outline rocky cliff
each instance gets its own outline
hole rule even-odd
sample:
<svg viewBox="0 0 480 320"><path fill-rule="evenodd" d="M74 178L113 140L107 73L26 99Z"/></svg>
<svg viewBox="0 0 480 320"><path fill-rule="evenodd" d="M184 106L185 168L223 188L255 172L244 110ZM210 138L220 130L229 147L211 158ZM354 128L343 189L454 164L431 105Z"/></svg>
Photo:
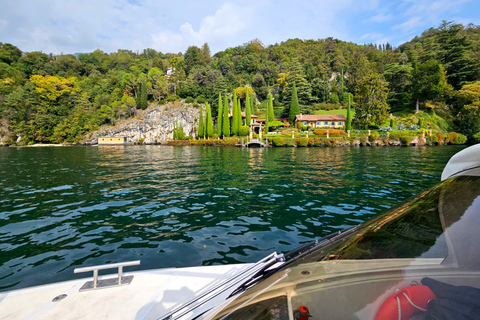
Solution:
<svg viewBox="0 0 480 320"><path fill-rule="evenodd" d="M127 142L133 143L142 142L146 144L152 144L165 142L172 139L173 135L173 130L176 122L183 127L185 136L195 136L197 130L199 114L199 108L192 105L177 101L162 105L152 104L145 110L138 111L137 115L132 119L126 120L112 127L102 128L86 137L84 144L88 145L97 143L99 137L126 137Z"/></svg>

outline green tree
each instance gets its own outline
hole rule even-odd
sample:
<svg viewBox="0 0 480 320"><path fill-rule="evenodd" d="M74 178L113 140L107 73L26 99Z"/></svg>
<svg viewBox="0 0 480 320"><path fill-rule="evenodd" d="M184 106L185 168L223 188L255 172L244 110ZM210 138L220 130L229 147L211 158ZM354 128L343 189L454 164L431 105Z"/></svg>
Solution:
<svg viewBox="0 0 480 320"><path fill-rule="evenodd" d="M311 85L306 80L303 73L303 69L297 59L293 59L288 69L287 75L285 80L286 84L283 93L283 100L285 105L290 105L291 103L293 92L293 86L295 83L297 94L297 99L303 104L309 104L312 98L311 89Z"/></svg>
<svg viewBox="0 0 480 320"><path fill-rule="evenodd" d="M456 24L453 22L448 22L444 20L437 30L436 37L438 48L437 58L446 70L446 74L447 82L457 90L461 88L465 84L471 81L475 80L478 70L478 65L470 55L471 43L463 31L463 26L460 24Z"/></svg>
<svg viewBox="0 0 480 320"><path fill-rule="evenodd" d="M295 118L300 112L298 100L297 96L297 92L295 84L295 82L294 81L292 88L291 102L289 110L289 122L292 126L294 124Z"/></svg>
<svg viewBox="0 0 480 320"><path fill-rule="evenodd" d="M412 77L413 69L411 64L392 63L387 65L386 64L383 74L385 78L389 85L389 93L387 101L392 111L399 111L405 108L411 101L412 95L411 91L412 87Z"/></svg>
<svg viewBox="0 0 480 320"><path fill-rule="evenodd" d="M217 133L219 137L222 137L223 133L222 134L223 127L222 123L223 119L223 111L222 98L220 93L219 92L218 105L217 124Z"/></svg>
<svg viewBox="0 0 480 320"><path fill-rule="evenodd" d="M250 94L248 93L248 89L246 89L245 102L245 125L249 127L250 127L251 121L251 109L250 98Z"/></svg>
<svg viewBox="0 0 480 320"><path fill-rule="evenodd" d="M138 108L144 110L147 108L148 104L147 100L148 96L147 89L147 83L145 77L143 77L140 81L137 99L136 103Z"/></svg>
<svg viewBox="0 0 480 320"><path fill-rule="evenodd" d="M413 95L416 101L416 114L419 110L419 102L421 102L425 105L426 101L435 99L441 97L447 85L446 81L445 72L442 66L435 60L432 59L416 65L413 72Z"/></svg>
<svg viewBox="0 0 480 320"><path fill-rule="evenodd" d="M349 93L348 98L347 112L346 123L346 130L352 130L351 124L352 120L351 107L351 96Z"/></svg>
<svg viewBox="0 0 480 320"><path fill-rule="evenodd" d="M377 73L371 72L357 82L356 93L356 122L362 127L366 128L371 124L380 125L386 119L389 108L386 102L388 94L388 88L383 76Z"/></svg>
<svg viewBox="0 0 480 320"><path fill-rule="evenodd" d="M200 107L199 121L198 130L198 136L199 138L203 136L205 139L205 128L203 114L202 109L203 109L201 105Z"/></svg>
<svg viewBox="0 0 480 320"><path fill-rule="evenodd" d="M222 132L225 138L230 136L230 129L229 110L229 104L227 95L225 95L223 113L223 118L222 125L223 127Z"/></svg>
<svg viewBox="0 0 480 320"><path fill-rule="evenodd" d="M466 135L470 142L475 142L474 135L480 132L480 81L476 81L475 83L464 85L461 90L458 91L457 98L457 102L461 108L459 113L455 119L454 123L457 128L462 134Z"/></svg>
<svg viewBox="0 0 480 320"><path fill-rule="evenodd" d="M268 111L268 117L270 121L274 121L275 119L275 117L273 107L273 98L271 94L270 93L269 98L267 113Z"/></svg>
<svg viewBox="0 0 480 320"><path fill-rule="evenodd" d="M208 138L213 137L213 124L212 119L211 108L208 102L206 104L206 119L205 123L206 131L206 135Z"/></svg>
<svg viewBox="0 0 480 320"><path fill-rule="evenodd" d="M242 123L241 105L241 103L240 99L237 99L237 123L238 133L240 130L240 126L241 128L243 124Z"/></svg>
<svg viewBox="0 0 480 320"><path fill-rule="evenodd" d="M238 115L237 102L237 96L235 90L233 93L233 100L232 119L232 134L234 135L238 135L238 131L239 129L237 117L240 115ZM240 116L241 118L241 115Z"/></svg>

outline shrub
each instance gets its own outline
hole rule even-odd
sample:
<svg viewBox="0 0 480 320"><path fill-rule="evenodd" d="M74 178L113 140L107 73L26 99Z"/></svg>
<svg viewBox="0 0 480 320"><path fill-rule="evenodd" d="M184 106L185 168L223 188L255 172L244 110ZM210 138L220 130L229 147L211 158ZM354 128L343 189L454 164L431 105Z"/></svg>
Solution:
<svg viewBox="0 0 480 320"><path fill-rule="evenodd" d="M194 98L190 97L188 97L185 99L185 103L193 103L195 101Z"/></svg>
<svg viewBox="0 0 480 320"><path fill-rule="evenodd" d="M170 96L165 100L168 102L172 102L177 100L177 96Z"/></svg>
<svg viewBox="0 0 480 320"><path fill-rule="evenodd" d="M250 127L248 126L242 126L241 128L240 126L239 135L240 136L247 136L250 130Z"/></svg>
<svg viewBox="0 0 480 320"><path fill-rule="evenodd" d="M473 135L473 138L475 142L480 143L480 132L477 133Z"/></svg>
<svg viewBox="0 0 480 320"><path fill-rule="evenodd" d="M406 128L407 127L403 124L399 124L397 127L397 130L402 131L404 131Z"/></svg>
<svg viewBox="0 0 480 320"><path fill-rule="evenodd" d="M417 125L412 124L412 126L411 124L408 128L408 130L413 131L420 129L421 128Z"/></svg>
<svg viewBox="0 0 480 320"><path fill-rule="evenodd" d="M314 138L309 138L308 141L308 146L314 146L315 145L315 141Z"/></svg>
<svg viewBox="0 0 480 320"><path fill-rule="evenodd" d="M449 140L451 143L454 139L455 141L455 139L457 135L458 134L454 132L451 132L447 135L449 136Z"/></svg>
<svg viewBox="0 0 480 320"><path fill-rule="evenodd" d="M303 131L307 131L309 128L309 126L302 126L304 125L300 126L300 130Z"/></svg>
<svg viewBox="0 0 480 320"><path fill-rule="evenodd" d="M315 129L314 132L315 135L326 135L326 131L328 130L330 135L338 135L345 134L347 133L343 130L335 129Z"/></svg>
<svg viewBox="0 0 480 320"><path fill-rule="evenodd" d="M292 139L285 139L285 145L289 147L291 147L295 146L295 141Z"/></svg>
<svg viewBox="0 0 480 320"><path fill-rule="evenodd" d="M392 129L393 131L393 127L395 126L395 120L396 119L392 118L390 120L390 126Z"/></svg>
<svg viewBox="0 0 480 320"><path fill-rule="evenodd" d="M422 128L424 124L425 119L422 117L420 117L419 120L418 124L419 128Z"/></svg>
<svg viewBox="0 0 480 320"><path fill-rule="evenodd" d="M379 133L373 132L375 133L372 133L369 137L369 141L372 142L376 140L380 137Z"/></svg>
<svg viewBox="0 0 480 320"><path fill-rule="evenodd" d="M299 138L295 139L295 144L299 147L307 147L308 145L309 140L310 139L302 137L304 138Z"/></svg>
<svg viewBox="0 0 480 320"><path fill-rule="evenodd" d="M437 140L439 144L443 144L444 143L444 139L443 135L439 134L438 133L437 138L439 140Z"/></svg>
<svg viewBox="0 0 480 320"><path fill-rule="evenodd" d="M393 127L391 126L384 126L386 127L381 127L380 126L379 131L385 132L392 131L393 129Z"/></svg>
<svg viewBox="0 0 480 320"><path fill-rule="evenodd" d="M401 137L400 135L400 140L403 145L408 145L406 146L410 145L410 144L414 138L413 136L406 135L402 135Z"/></svg>
<svg viewBox="0 0 480 320"><path fill-rule="evenodd" d="M325 110L329 111L330 110L338 109L338 105L326 103L322 103L318 104L315 104L313 108L315 110Z"/></svg>
<svg viewBox="0 0 480 320"><path fill-rule="evenodd" d="M280 137L274 137L272 141L273 145L277 147L280 147L285 145L285 141L284 138Z"/></svg>
<svg viewBox="0 0 480 320"><path fill-rule="evenodd" d="M451 140L450 144L457 144L455 145L461 144L465 144L467 141L467 137L465 135L458 133L457 132L455 139Z"/></svg>
<svg viewBox="0 0 480 320"><path fill-rule="evenodd" d="M330 96L330 103L334 104L338 104L339 103L339 99L337 94L336 93L332 93Z"/></svg>
<svg viewBox="0 0 480 320"><path fill-rule="evenodd" d="M200 108L200 105L198 103L194 103L193 106L193 107L198 108Z"/></svg>
<svg viewBox="0 0 480 320"><path fill-rule="evenodd" d="M206 102L205 98L202 96L198 96L196 99L197 103L202 104Z"/></svg>

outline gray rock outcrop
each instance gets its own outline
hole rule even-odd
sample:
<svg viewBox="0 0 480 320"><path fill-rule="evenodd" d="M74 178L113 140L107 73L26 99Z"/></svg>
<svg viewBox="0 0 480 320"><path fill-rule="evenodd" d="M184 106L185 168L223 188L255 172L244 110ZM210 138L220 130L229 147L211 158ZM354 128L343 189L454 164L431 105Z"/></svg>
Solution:
<svg viewBox="0 0 480 320"><path fill-rule="evenodd" d="M135 143L142 142L146 144L153 144L165 142L173 138L173 131L176 121L179 126L183 126L184 136L195 136L198 124L199 113L200 109L192 104L187 104L183 102L172 102L162 105L152 104L145 110L138 111L137 115L132 119L126 120L112 127L102 128L86 137L85 145L97 144L98 137L126 137L127 143Z"/></svg>

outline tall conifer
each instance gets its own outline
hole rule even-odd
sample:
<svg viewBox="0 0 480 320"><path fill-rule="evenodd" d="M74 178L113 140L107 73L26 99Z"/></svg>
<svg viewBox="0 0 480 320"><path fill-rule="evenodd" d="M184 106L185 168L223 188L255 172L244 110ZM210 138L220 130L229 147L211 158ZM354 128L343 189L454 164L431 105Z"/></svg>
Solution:
<svg viewBox="0 0 480 320"><path fill-rule="evenodd" d="M223 116L222 127L223 125L222 132L225 137L229 137L230 135L230 128L229 111L229 107L228 98L226 94L225 96L224 105Z"/></svg>
<svg viewBox="0 0 480 320"><path fill-rule="evenodd" d="M293 82L292 90L291 101L289 112L289 119L290 125L293 125L295 120L295 116L299 114L300 113L296 87L295 84L295 82Z"/></svg>
<svg viewBox="0 0 480 320"><path fill-rule="evenodd" d="M238 134L240 133L240 129L242 126L243 125L242 122L241 107L241 103L240 99L237 99L237 120Z"/></svg>
<svg viewBox="0 0 480 320"><path fill-rule="evenodd" d="M219 93L218 107L217 126L217 133L219 137L222 137L222 132L223 128L222 124L223 120L223 110L221 93Z"/></svg>
<svg viewBox="0 0 480 320"><path fill-rule="evenodd" d="M207 101L206 106L206 121L205 125L206 129L206 136L209 138L213 136L213 125L211 112L211 108Z"/></svg>
<svg viewBox="0 0 480 320"><path fill-rule="evenodd" d="M273 101L271 93L269 96L268 113L269 121L275 121L275 117L273 107Z"/></svg>
<svg viewBox="0 0 480 320"><path fill-rule="evenodd" d="M346 126L345 130L351 130L351 124L352 118L350 106L351 106L351 96L352 95L348 94L348 102L347 109Z"/></svg>
<svg viewBox="0 0 480 320"><path fill-rule="evenodd" d="M198 136L199 138L203 136L204 136L204 121L202 109L204 108L201 106L200 106L199 122L198 129Z"/></svg>
<svg viewBox="0 0 480 320"><path fill-rule="evenodd" d="M237 100L236 93L234 90L233 96L233 100L232 117L232 134L234 135L238 135L238 130L239 130L238 126L237 115Z"/></svg>
<svg viewBox="0 0 480 320"><path fill-rule="evenodd" d="M250 126L251 120L251 109L249 96L248 92L248 88L246 88L245 103L245 109L246 121L245 125L248 126Z"/></svg>

